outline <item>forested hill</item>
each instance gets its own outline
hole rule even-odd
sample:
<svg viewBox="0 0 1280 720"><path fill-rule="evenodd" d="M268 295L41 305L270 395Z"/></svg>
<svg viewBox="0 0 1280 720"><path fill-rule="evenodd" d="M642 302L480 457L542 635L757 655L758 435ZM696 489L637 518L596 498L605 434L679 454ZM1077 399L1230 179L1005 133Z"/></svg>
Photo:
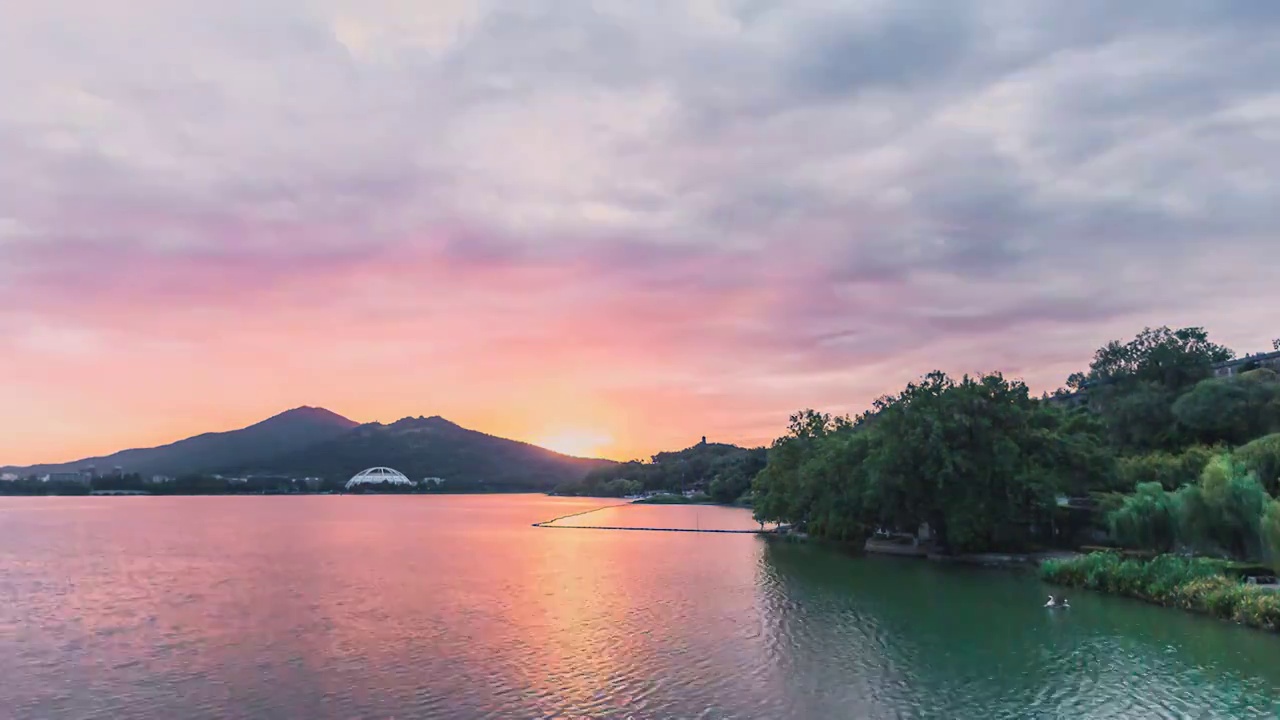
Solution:
<svg viewBox="0 0 1280 720"><path fill-rule="evenodd" d="M125 450L105 456L86 458L70 462L0 469L23 476L60 472L79 472L92 465L98 474L109 474L117 465L127 472L149 476L155 474L174 476L211 471L220 467L252 464L274 456L311 446L350 431L359 423L322 408L304 406L287 411L245 428L224 432L206 433L158 447Z"/></svg>
<svg viewBox="0 0 1280 720"><path fill-rule="evenodd" d="M752 480L765 465L768 451L764 448L749 449L729 444L704 442L682 450L661 452L653 456L649 462L635 461L602 467L590 472L580 481L565 483L556 488L557 494L611 497L620 497L647 491L663 491L700 490L720 502L734 502L749 490Z"/></svg>
<svg viewBox="0 0 1280 720"><path fill-rule="evenodd" d="M444 477L453 489L468 487L489 490L549 490L558 484L579 480L592 469L614 465L613 461L570 457L536 446L467 429L440 417L405 418L387 425L372 423L360 426L324 442L272 458L268 461L234 468L241 472L347 478L365 468L379 465L393 467L411 478Z"/></svg>

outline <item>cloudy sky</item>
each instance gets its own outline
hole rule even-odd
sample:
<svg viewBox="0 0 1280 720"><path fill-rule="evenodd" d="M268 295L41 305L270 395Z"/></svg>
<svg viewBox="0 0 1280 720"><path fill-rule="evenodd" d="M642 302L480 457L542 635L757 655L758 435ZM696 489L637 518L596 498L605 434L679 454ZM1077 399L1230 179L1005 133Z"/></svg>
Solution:
<svg viewBox="0 0 1280 720"><path fill-rule="evenodd" d="M1151 325L1202 325L1239 352L1263 350L1280 331L1280 192L1280 4L1269 0L982 2L735 0L625 2L410 0L0 0L0 464L54 461L245 425L295 405L322 405L362 422L438 413L470 427L527 440L586 435L611 457L626 458L711 439L765 443L799 407L855 412L922 372L1004 370L1040 391L1057 387L1103 343Z"/></svg>

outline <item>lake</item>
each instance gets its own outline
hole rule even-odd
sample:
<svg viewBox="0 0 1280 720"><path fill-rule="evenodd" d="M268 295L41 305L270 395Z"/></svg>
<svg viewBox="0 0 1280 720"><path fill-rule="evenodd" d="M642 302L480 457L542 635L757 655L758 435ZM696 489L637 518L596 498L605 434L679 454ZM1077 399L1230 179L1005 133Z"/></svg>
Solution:
<svg viewBox="0 0 1280 720"><path fill-rule="evenodd" d="M530 524L610 503L605 500L512 496L351 496L0 498L0 717L51 719L482 718L1226 718L1275 717L1280 690L1280 637L1124 599L1074 592L1069 612L1039 607L1052 591L1029 575L940 566L922 561L848 557L833 550L742 535L533 528ZM728 528L754 528L748 511L716 507L634 506L604 510L600 523ZM594 514L570 519L589 525Z"/></svg>

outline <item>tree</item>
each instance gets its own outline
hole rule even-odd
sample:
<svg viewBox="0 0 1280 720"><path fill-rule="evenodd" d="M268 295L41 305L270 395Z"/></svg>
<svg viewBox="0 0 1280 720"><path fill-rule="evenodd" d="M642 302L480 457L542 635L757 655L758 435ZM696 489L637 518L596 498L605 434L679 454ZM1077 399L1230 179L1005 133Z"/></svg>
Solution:
<svg viewBox="0 0 1280 720"><path fill-rule="evenodd" d="M1104 386L1095 391L1091 390L1090 403L1106 424L1111 441L1118 449L1148 451L1159 449L1174 449L1185 444L1176 422L1172 409L1176 394L1158 383L1149 381Z"/></svg>
<svg viewBox="0 0 1280 720"><path fill-rule="evenodd" d="M1123 457L1118 460L1118 483L1116 489L1127 492L1133 491L1140 485L1148 483L1160 484L1166 490L1172 491L1198 481L1205 467L1216 453L1212 448L1201 446L1193 446L1177 454L1161 451Z"/></svg>
<svg viewBox="0 0 1280 720"><path fill-rule="evenodd" d="M1175 497L1180 517L1180 534L1183 542L1205 552L1224 552L1233 557L1244 558L1257 557L1262 549L1261 524L1263 515L1270 499L1255 475L1226 453L1213 459L1206 467L1198 484L1184 487L1176 493Z"/></svg>
<svg viewBox="0 0 1280 720"><path fill-rule="evenodd" d="M1262 522L1261 531L1267 552L1269 562L1274 570L1280 573L1280 501L1271 500L1267 505Z"/></svg>
<svg viewBox="0 0 1280 720"><path fill-rule="evenodd" d="M731 503L737 500L750 489L752 481L766 465L768 454L766 448L756 448L739 453L722 456L712 463L711 471L713 475L707 493L716 501L722 503Z"/></svg>
<svg viewBox="0 0 1280 720"><path fill-rule="evenodd" d="M1209 341L1206 331L1200 327L1189 327L1176 330L1164 326L1157 328L1144 328L1134 339L1124 343L1113 341L1096 351L1087 377L1071 376L1079 382L1102 384L1130 381L1155 383L1171 391L1177 391L1211 375L1213 364L1232 359L1235 353L1228 348Z"/></svg>
<svg viewBox="0 0 1280 720"><path fill-rule="evenodd" d="M1139 484L1134 494L1125 498L1121 506L1109 514L1108 519L1112 535L1121 545L1165 552L1172 550L1177 539L1177 513L1172 496L1157 482Z"/></svg>
<svg viewBox="0 0 1280 720"><path fill-rule="evenodd" d="M1259 369L1236 376L1206 379L1178 398L1172 407L1172 412L1178 423L1187 429L1200 442L1210 444L1222 442L1234 445L1242 444L1280 428L1280 382L1271 370Z"/></svg>
<svg viewBox="0 0 1280 720"><path fill-rule="evenodd" d="M1269 494L1275 495L1280 494L1280 433L1274 433L1256 439L1237 449L1232 455L1249 471L1255 474Z"/></svg>

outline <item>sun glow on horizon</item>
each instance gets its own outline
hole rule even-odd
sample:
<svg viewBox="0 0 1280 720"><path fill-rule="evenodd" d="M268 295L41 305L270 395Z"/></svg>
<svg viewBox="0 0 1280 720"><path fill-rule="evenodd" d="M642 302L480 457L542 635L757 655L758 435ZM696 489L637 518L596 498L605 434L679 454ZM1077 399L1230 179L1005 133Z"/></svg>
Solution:
<svg viewBox="0 0 1280 720"><path fill-rule="evenodd" d="M561 454L579 457L600 457L605 448L612 444L614 438L605 432L579 429L569 429L546 436L534 441L534 444Z"/></svg>

